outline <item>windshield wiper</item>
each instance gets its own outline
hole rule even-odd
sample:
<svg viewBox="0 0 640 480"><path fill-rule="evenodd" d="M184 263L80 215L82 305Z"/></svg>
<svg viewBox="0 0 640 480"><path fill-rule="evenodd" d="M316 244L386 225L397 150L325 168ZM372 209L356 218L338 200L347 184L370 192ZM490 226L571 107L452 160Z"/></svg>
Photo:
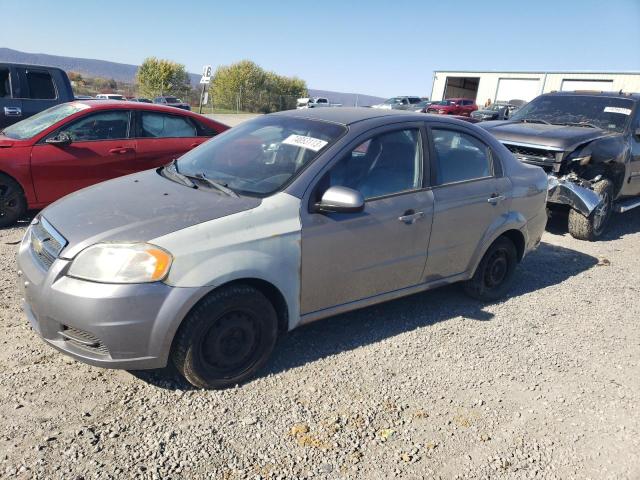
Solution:
<svg viewBox="0 0 640 480"><path fill-rule="evenodd" d="M186 175L181 174L178 170L176 160L175 158L171 163L165 166L162 170L165 176L169 176L173 178L178 180L185 185L191 188L198 188Z"/></svg>
<svg viewBox="0 0 640 480"><path fill-rule="evenodd" d="M544 124L551 125L551 123L545 120L538 118L523 118L525 119L521 119L518 121L525 123L539 123Z"/></svg>
<svg viewBox="0 0 640 480"><path fill-rule="evenodd" d="M564 123L560 123L560 125L573 126L586 127L598 129L601 128L589 122L562 122Z"/></svg>
<svg viewBox="0 0 640 480"><path fill-rule="evenodd" d="M194 178L203 181L212 187L225 194L239 199L239 195L235 191L231 189L225 184L215 180L207 178L203 172L199 174L187 175L188 178Z"/></svg>

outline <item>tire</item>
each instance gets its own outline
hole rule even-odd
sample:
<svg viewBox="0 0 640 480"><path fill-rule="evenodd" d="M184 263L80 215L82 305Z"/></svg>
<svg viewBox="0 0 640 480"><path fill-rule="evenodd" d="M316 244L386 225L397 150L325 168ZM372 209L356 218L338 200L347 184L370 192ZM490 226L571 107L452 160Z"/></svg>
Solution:
<svg viewBox="0 0 640 480"><path fill-rule="evenodd" d="M277 315L271 302L257 289L244 285L233 285L216 290L207 296L193 308L180 327L174 340L171 356L171 360L185 379L195 387L217 389L230 387L243 382L263 366L269 357L275 345L278 333Z"/></svg>
<svg viewBox="0 0 640 480"><path fill-rule="evenodd" d="M4 228L13 225L26 213L27 205L24 193L19 183L12 178L4 174L0 174L0 228Z"/></svg>
<svg viewBox="0 0 640 480"><path fill-rule="evenodd" d="M518 261L517 251L515 246L511 240L505 237L499 237L489 248L478 265L473 277L464 284L465 292L472 297L482 301L494 301L499 299L506 295L511 286Z"/></svg>
<svg viewBox="0 0 640 480"><path fill-rule="evenodd" d="M612 181L608 179L604 179L597 182L593 185L593 190L600 194L604 199L601 205L588 217L583 216L582 214L572 209L570 210L568 220L568 230L572 237L582 240L594 241L600 237L605 231L613 210L614 185Z"/></svg>

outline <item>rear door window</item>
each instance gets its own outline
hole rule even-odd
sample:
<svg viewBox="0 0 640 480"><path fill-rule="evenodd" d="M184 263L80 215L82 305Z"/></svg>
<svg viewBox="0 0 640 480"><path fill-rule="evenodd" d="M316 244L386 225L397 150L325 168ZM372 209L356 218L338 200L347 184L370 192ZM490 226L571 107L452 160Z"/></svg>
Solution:
<svg viewBox="0 0 640 480"><path fill-rule="evenodd" d="M11 91L10 70L7 68L0 68L0 98L11 98L12 96Z"/></svg>
<svg viewBox="0 0 640 480"><path fill-rule="evenodd" d="M140 136L144 138L173 138L194 137L198 136L197 130L193 124L187 118L175 115L169 115L161 113L151 112L141 112L141 125Z"/></svg>
<svg viewBox="0 0 640 480"><path fill-rule="evenodd" d="M432 134L435 157L436 184L440 185L489 177L493 175L490 152L489 147L475 137L459 131L432 128Z"/></svg>
<svg viewBox="0 0 640 480"><path fill-rule="evenodd" d="M56 91L53 80L49 72L42 70L26 70L25 75L29 93L28 98L33 99L39 99L48 100L57 99Z"/></svg>

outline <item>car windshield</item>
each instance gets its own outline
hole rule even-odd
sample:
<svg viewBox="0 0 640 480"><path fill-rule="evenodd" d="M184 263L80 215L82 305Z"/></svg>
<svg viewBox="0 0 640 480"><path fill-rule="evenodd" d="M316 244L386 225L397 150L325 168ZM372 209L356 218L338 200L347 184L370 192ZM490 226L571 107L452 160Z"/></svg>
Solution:
<svg viewBox="0 0 640 480"><path fill-rule="evenodd" d="M495 111L499 111L504 108L506 107L506 105L500 104L494 104L485 108L485 110Z"/></svg>
<svg viewBox="0 0 640 480"><path fill-rule="evenodd" d="M169 103L181 103L183 102L179 99L175 97L165 97L166 102Z"/></svg>
<svg viewBox="0 0 640 480"><path fill-rule="evenodd" d="M56 123L82 110L91 108L85 104L72 102L55 106L41 112L26 119L16 123L4 129L2 133L9 138L21 140L29 139L40 133Z"/></svg>
<svg viewBox="0 0 640 480"><path fill-rule="evenodd" d="M432 104L444 106L453 105L454 102L449 100L446 100L442 101L435 102Z"/></svg>
<svg viewBox="0 0 640 480"><path fill-rule="evenodd" d="M593 127L619 132L623 131L631 117L634 105L633 101L628 99L604 96L572 95L551 95L538 97L520 109L511 117L512 121L542 120L554 124Z"/></svg>
<svg viewBox="0 0 640 480"><path fill-rule="evenodd" d="M192 178L206 178L241 194L265 196L278 190L301 170L316 158L321 151L335 142L347 129L343 126L326 122L282 116L265 116L241 124L209 141L179 158L176 164L179 174Z"/></svg>

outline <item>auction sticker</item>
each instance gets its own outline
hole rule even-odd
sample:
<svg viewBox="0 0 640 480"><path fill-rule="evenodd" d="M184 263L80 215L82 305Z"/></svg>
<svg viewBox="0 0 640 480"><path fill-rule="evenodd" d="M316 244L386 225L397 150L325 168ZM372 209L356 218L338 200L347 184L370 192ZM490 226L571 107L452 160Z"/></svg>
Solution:
<svg viewBox="0 0 640 480"><path fill-rule="evenodd" d="M299 147L312 150L312 151L316 152L323 148L328 142L323 140L307 136L292 134L281 143Z"/></svg>
<svg viewBox="0 0 640 480"><path fill-rule="evenodd" d="M605 107L604 110L605 113L617 113L626 115L630 115L632 110L627 108L615 107Z"/></svg>

